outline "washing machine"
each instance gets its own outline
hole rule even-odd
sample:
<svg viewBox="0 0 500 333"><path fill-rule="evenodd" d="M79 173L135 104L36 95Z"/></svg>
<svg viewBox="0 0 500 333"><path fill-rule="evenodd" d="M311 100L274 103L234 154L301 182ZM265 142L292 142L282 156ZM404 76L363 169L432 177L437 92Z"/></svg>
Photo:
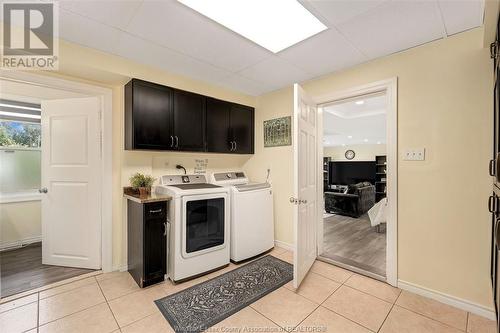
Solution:
<svg viewBox="0 0 500 333"><path fill-rule="evenodd" d="M230 261L230 223L229 188L208 183L205 175L165 175L160 178L160 185L155 188L155 192L172 196L172 200L168 204L168 215L167 275L172 281L177 282L198 276L228 265Z"/></svg>
<svg viewBox="0 0 500 333"><path fill-rule="evenodd" d="M274 247L273 195L271 186L268 182L260 183L250 182L243 172L226 172L212 174L210 178L210 183L228 188L230 193L230 219L231 223L230 232L230 257L232 262L239 262L253 257L268 251Z"/></svg>

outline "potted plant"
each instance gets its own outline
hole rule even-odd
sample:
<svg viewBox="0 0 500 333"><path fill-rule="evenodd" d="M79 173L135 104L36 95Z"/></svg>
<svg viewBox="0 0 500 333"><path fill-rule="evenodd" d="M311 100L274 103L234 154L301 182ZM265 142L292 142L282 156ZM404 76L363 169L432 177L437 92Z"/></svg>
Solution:
<svg viewBox="0 0 500 333"><path fill-rule="evenodd" d="M155 180L155 178L149 175L145 175L140 173L136 173L130 177L130 183L131 185L134 189L139 191L140 195L140 196L144 196L151 192L151 187L153 184Z"/></svg>

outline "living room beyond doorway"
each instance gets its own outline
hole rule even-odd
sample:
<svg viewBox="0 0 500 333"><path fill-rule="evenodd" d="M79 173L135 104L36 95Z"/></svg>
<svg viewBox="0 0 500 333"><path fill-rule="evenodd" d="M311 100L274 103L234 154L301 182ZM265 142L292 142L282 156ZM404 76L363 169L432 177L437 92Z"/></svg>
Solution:
<svg viewBox="0 0 500 333"><path fill-rule="evenodd" d="M387 97L385 91L375 93L344 99L323 106L323 187L325 204L323 222L323 249L320 258L380 279L386 279L386 254L387 242L386 238L387 210Z"/></svg>

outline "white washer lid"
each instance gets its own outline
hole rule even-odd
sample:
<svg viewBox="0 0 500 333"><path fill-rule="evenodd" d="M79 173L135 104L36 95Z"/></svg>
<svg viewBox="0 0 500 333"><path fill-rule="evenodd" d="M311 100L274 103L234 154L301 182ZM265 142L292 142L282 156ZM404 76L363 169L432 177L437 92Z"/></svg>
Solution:
<svg viewBox="0 0 500 333"><path fill-rule="evenodd" d="M263 183L252 183L237 185L234 186L237 191L242 192L257 190L270 188L272 186L268 183L267 182Z"/></svg>

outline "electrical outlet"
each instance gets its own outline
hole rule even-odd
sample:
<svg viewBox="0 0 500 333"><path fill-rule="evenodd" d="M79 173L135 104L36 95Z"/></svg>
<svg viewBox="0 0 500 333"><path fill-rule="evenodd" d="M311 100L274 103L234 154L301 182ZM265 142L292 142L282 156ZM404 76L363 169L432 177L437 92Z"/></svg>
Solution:
<svg viewBox="0 0 500 333"><path fill-rule="evenodd" d="M425 148L418 148L416 149L408 149L404 150L403 156L403 160L410 161L424 161L425 159Z"/></svg>

